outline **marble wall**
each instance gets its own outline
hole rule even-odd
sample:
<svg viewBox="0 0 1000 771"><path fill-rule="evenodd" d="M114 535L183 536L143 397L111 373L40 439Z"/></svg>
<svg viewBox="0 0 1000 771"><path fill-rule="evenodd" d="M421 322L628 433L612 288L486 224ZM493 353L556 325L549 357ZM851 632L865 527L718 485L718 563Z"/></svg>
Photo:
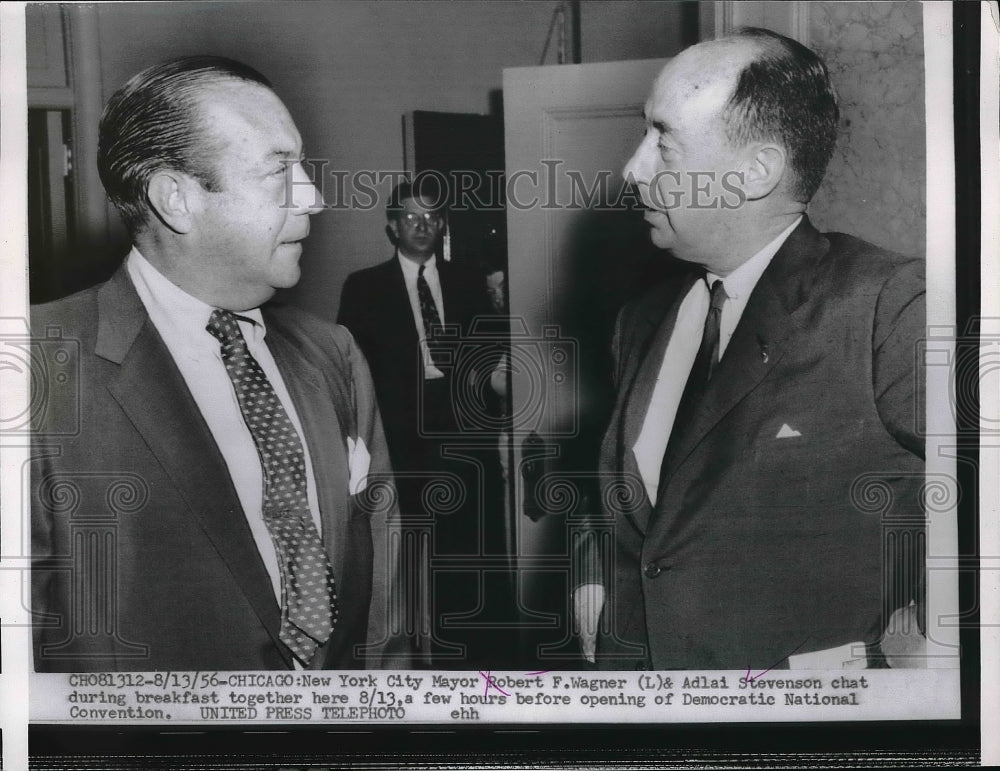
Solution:
<svg viewBox="0 0 1000 771"><path fill-rule="evenodd" d="M926 208L924 74L921 3L904 2L852 3L836 2L810 2L809 6L810 46L825 58L841 100L841 125L837 148L826 177L809 209L810 216L820 229L851 233L879 245L910 255L924 254Z"/></svg>

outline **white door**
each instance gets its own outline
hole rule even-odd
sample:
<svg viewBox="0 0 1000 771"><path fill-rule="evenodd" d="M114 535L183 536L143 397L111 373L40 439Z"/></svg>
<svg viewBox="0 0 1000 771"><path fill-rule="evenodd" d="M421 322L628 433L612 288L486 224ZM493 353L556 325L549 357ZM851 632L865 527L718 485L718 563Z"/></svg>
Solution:
<svg viewBox="0 0 1000 771"><path fill-rule="evenodd" d="M643 108L655 76L667 60L621 62L508 69L504 71L504 94L510 306L512 319L512 376L514 529L519 613L526 655L540 664L573 661L575 652L569 625L570 558L573 533L584 511L588 477L593 481L598 444L610 403L608 342L619 305L654 279L666 259L652 249L640 212L628 208L634 197L622 198L621 170L641 138L644 129Z"/></svg>

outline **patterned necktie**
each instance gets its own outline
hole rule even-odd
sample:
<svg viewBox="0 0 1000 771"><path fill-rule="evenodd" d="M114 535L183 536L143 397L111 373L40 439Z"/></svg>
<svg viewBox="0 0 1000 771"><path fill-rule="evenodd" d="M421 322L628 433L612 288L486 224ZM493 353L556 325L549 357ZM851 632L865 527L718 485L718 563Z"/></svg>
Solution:
<svg viewBox="0 0 1000 771"><path fill-rule="evenodd" d="M431 344L435 334L439 334L442 324L428 283L424 275L425 265L419 266L417 281L417 289L426 342L434 365L439 369L443 369L446 357L440 346Z"/></svg>
<svg viewBox="0 0 1000 771"><path fill-rule="evenodd" d="M318 647L330 637L337 618L337 602L333 571L309 510L303 447L298 434L265 374L250 352L233 312L215 309L205 329L220 341L223 362L233 385L245 421L254 441L263 469L263 516L278 556L282 591L280 639L303 664L308 665Z"/></svg>

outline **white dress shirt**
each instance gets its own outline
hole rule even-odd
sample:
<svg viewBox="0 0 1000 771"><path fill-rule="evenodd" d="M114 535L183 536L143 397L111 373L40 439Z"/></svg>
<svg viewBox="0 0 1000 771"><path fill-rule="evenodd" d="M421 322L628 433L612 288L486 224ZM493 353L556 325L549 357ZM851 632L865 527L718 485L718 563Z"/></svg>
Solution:
<svg viewBox="0 0 1000 771"><path fill-rule="evenodd" d="M424 367L424 376L426 380L443 378L444 374L434 364L427 342L417 286L420 265L397 252L397 259L401 266L420 345ZM439 275L436 266L436 256L432 255L424 264L424 277L427 282L442 324L446 323L445 310Z"/></svg>
<svg viewBox="0 0 1000 771"><path fill-rule="evenodd" d="M133 247L127 259L127 270L152 322L166 345L210 431L224 459L255 542L271 581L277 603L281 602L281 583L279 563L273 543L263 517L263 471L254 441L244 419L233 385L222 361L220 343L206 328L213 308L174 285ZM259 308L239 313L239 325L251 353L263 370L302 441L305 461L309 507L318 532L322 532L314 474L300 421L277 366L265 342L266 328Z"/></svg>
<svg viewBox="0 0 1000 771"><path fill-rule="evenodd" d="M640 434L633 448L638 467L651 503L656 505L661 465L685 385L700 346L710 303L710 286L721 277L708 273L705 281L696 281L682 301L674 329L669 340ZM799 216L793 223L746 262L722 280L727 298L722 308L719 355L721 361L756 284L780 247L802 220Z"/></svg>

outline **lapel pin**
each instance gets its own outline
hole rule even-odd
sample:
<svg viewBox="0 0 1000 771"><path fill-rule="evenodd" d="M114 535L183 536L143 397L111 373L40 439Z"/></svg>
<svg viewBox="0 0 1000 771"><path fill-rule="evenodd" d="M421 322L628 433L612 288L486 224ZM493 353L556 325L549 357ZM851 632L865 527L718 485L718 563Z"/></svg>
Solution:
<svg viewBox="0 0 1000 771"><path fill-rule="evenodd" d="M769 353L767 345L761 344L760 351L760 356L763 363L768 363L769 359Z"/></svg>

